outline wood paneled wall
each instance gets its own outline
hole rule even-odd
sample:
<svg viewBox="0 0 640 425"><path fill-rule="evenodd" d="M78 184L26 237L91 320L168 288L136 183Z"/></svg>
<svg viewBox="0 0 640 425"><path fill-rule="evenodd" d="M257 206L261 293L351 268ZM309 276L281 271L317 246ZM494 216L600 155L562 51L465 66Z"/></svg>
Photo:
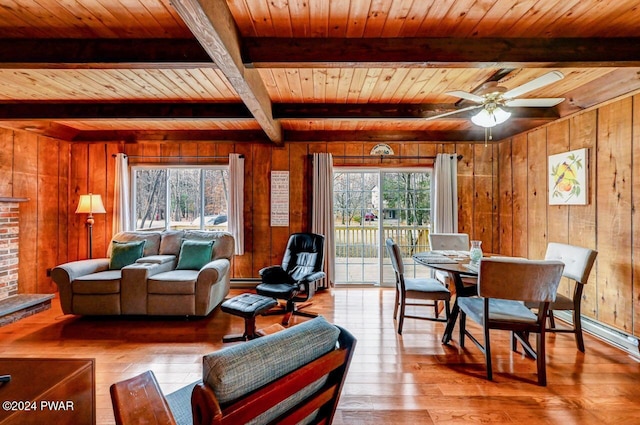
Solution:
<svg viewBox="0 0 640 425"><path fill-rule="evenodd" d="M80 194L90 191L102 194L108 214L96 216L94 231L94 256L99 256L106 252L111 233L111 215L113 192L113 153L121 151L129 155L132 163L220 163L206 157L225 156L233 152L245 155L245 255L234 257L232 277L238 279L257 278L259 268L280 263L290 233L310 230L310 179L312 162L308 155L317 152L329 152L336 156L335 166L379 166L391 168L434 165L431 158L418 159L414 158L381 160L377 157L367 158L368 154L375 143L326 143L322 142L288 143L281 147L262 144L220 142L139 142L125 144L111 143L73 144L71 148L71 192L68 209L74 209ZM434 157L438 152L457 153L464 156L459 163L460 177L460 229L483 241L483 247L490 252L498 242L497 209L492 192L495 183L493 157L497 147L470 144L404 143L392 143L396 155ZM288 227L271 227L269 202L270 184L270 171L290 171L290 222ZM86 258L85 230L82 221L73 220L69 227L69 258Z"/></svg>
<svg viewBox="0 0 640 425"><path fill-rule="evenodd" d="M500 251L505 254L537 258L543 258L548 242L561 242L597 249L598 256L583 297L583 314L635 336L640 335L640 245L639 222L635 210L640 194L640 163L633 158L640 158L640 96L625 98L501 142L498 151L499 167L498 174ZM557 206L548 204L548 155L586 147L589 151L589 205ZM569 295L569 285L564 281L560 290Z"/></svg>
<svg viewBox="0 0 640 425"><path fill-rule="evenodd" d="M16 132L0 128L0 197L11 197L28 198L27 202L20 203L19 256L19 277L18 289L20 293L51 293L56 291L56 287L47 275L47 270L67 260L69 251L67 246L68 222L76 218L68 214L73 211L69 205L69 171L70 143L48 138L35 136L25 132Z"/></svg>

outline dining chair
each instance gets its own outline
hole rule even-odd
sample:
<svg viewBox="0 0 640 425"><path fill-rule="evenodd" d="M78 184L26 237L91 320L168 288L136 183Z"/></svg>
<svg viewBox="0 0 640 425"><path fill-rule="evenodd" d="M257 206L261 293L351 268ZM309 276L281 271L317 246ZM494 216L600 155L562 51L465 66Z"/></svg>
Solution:
<svg viewBox="0 0 640 425"><path fill-rule="evenodd" d="M398 334L402 334L404 318L409 318L445 322L448 320L450 311L450 303L451 293L443 284L436 279L432 278L404 278L405 269L400 249L391 237L386 240L386 248L391 261L395 276L395 285L396 291L393 317L398 320ZM406 306L425 306L434 308L434 317L425 316L407 315L405 310ZM444 317L440 318L439 305L439 301L444 302ZM408 299L422 300L420 301L409 302Z"/></svg>
<svg viewBox="0 0 640 425"><path fill-rule="evenodd" d="M470 244L469 239L469 235L465 233L429 233L428 238L431 250L446 250L469 251Z"/></svg>
<svg viewBox="0 0 640 425"><path fill-rule="evenodd" d="M549 326L545 331L559 333L574 333L577 346L581 353L585 351L582 329L581 316L581 304L584 285L587 284L589 276L597 255L597 251L587 248L560 243L552 242L548 244L545 256L546 260L558 260L564 263L563 277L567 278L574 281L573 293L571 297L558 293L555 300L549 304L548 313ZM554 316L554 311L563 311L561 310L572 311L573 318L571 328L563 327L556 327ZM532 304L527 302L527 306L531 308L536 307Z"/></svg>
<svg viewBox="0 0 640 425"><path fill-rule="evenodd" d="M480 263L478 282L478 297L465 297L457 300L460 311L460 347L464 348L465 337L469 337L484 353L488 380L493 380L491 353L490 330L508 330L520 341L526 353L537 360L538 385L546 386L545 328L549 303L555 300L557 290L565 263L557 260L531 260L516 258L500 257L483 259ZM467 316L482 327L484 336L484 344L467 330L466 325ZM529 333L536 333L536 350L529 342ZM526 307L525 302L538 303L537 313Z"/></svg>
<svg viewBox="0 0 640 425"><path fill-rule="evenodd" d="M465 233L429 233L428 239L431 251L449 250L460 251L469 251L470 247L470 242L469 235ZM440 271L436 271L433 276L449 288L453 288L451 278L448 273ZM463 277L462 281L465 286L476 285L477 281L476 277Z"/></svg>

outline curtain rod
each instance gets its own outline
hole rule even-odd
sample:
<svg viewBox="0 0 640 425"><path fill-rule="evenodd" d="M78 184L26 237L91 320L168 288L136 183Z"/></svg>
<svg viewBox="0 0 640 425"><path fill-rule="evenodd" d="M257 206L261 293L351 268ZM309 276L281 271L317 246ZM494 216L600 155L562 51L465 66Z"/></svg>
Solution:
<svg viewBox="0 0 640 425"><path fill-rule="evenodd" d="M392 159L436 159L436 156L414 156L392 155L333 155L332 158L345 159ZM457 159L460 160L464 157L461 155L457 155ZM308 157L312 158L314 154L308 154ZM455 156L455 154L450 154L451 157Z"/></svg>
<svg viewBox="0 0 640 425"><path fill-rule="evenodd" d="M230 156L151 156L129 155L124 154L129 158L138 158L161 159L192 159L190 158L197 159L228 159ZM244 158L244 155L240 155L240 158ZM116 154L113 154L112 157L116 157Z"/></svg>

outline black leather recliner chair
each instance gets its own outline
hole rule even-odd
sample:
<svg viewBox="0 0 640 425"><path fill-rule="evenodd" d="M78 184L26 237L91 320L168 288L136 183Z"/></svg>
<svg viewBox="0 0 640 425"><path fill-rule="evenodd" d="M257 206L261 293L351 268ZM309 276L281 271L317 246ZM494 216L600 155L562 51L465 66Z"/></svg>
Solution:
<svg viewBox="0 0 640 425"><path fill-rule="evenodd" d="M283 258L282 265L275 265L264 268L259 271L262 282L255 288L258 294L275 298L281 300L286 300L286 305L283 310L285 315L281 323L287 327L292 314L297 314L314 318L318 314L303 312L299 310L311 304L299 305L295 303L308 301L315 293L317 280L324 278L326 274L323 270L324 258L324 235L309 233L295 233L290 236ZM273 311L267 314L280 313L277 311Z"/></svg>

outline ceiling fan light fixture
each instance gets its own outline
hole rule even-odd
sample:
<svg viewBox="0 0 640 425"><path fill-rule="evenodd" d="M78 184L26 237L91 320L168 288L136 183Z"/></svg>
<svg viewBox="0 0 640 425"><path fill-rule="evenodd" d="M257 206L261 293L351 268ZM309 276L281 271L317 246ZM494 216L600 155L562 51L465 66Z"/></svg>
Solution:
<svg viewBox="0 0 640 425"><path fill-rule="evenodd" d="M490 112L483 108L475 115L471 117L471 121L475 124L482 127L489 128L495 126L496 124L495 120L491 116Z"/></svg>
<svg viewBox="0 0 640 425"><path fill-rule="evenodd" d="M511 114L511 113L506 111L499 107L498 107L493 111L493 115L496 122L496 124L501 124L503 123L510 118Z"/></svg>
<svg viewBox="0 0 640 425"><path fill-rule="evenodd" d="M511 116L511 113L506 111L499 107L497 107L491 110L484 108L479 112L471 118L472 122L477 125L486 128L490 128L503 123Z"/></svg>

